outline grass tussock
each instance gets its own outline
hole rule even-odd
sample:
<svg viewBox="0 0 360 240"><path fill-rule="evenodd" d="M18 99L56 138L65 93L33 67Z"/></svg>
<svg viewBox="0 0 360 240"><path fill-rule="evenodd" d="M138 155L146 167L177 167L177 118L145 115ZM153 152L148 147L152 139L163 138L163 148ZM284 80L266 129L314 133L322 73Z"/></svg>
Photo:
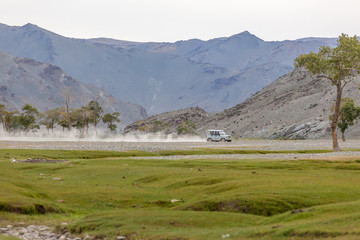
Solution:
<svg viewBox="0 0 360 240"><path fill-rule="evenodd" d="M0 203L0 212L8 212L13 213L30 215L39 214L59 213L63 213L64 211L54 206L44 205L39 203L31 204L27 203L21 204L14 204L6 202L2 202L4 203Z"/></svg>
<svg viewBox="0 0 360 240"><path fill-rule="evenodd" d="M218 201L212 201L210 200L197 202L188 206L184 207L183 210L202 211L233 212L247 214L251 214L261 216L271 216L279 214L296 209L298 209L307 206L303 203L291 203L280 199L270 198L264 198L255 200L247 199L238 199Z"/></svg>

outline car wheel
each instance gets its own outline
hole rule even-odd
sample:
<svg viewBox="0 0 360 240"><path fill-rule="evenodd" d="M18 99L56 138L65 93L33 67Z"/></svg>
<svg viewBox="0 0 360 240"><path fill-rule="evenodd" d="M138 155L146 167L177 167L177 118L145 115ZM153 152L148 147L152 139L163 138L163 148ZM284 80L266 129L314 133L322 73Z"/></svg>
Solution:
<svg viewBox="0 0 360 240"><path fill-rule="evenodd" d="M224 142L225 142L225 139L223 138L219 141Z"/></svg>
<svg viewBox="0 0 360 240"><path fill-rule="evenodd" d="M213 139L209 138L208 137L207 142L212 142L212 140Z"/></svg>

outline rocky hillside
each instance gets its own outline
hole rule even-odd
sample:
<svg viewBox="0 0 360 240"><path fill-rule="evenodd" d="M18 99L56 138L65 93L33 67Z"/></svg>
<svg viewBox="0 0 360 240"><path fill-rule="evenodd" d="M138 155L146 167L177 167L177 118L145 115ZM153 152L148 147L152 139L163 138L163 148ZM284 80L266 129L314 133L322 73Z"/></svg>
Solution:
<svg viewBox="0 0 360 240"><path fill-rule="evenodd" d="M330 136L330 120L329 122L330 108L335 100L335 87L332 87L328 80L314 77L310 75L307 71L300 69L295 69L264 88L242 103L235 106L222 112L214 114L208 114L202 113L206 118L199 120L189 117L189 120L194 122L197 127L196 134L203 135L207 129L223 129L237 138L283 138L290 139L317 138ZM360 105L360 96L358 88L358 83L350 83L344 90L343 97L349 97L355 100L356 105ZM359 137L360 133L359 124L350 128L346 134L348 137ZM152 121L156 120L158 116L153 116ZM176 112L167 115L175 115Z"/></svg>
<svg viewBox="0 0 360 240"><path fill-rule="evenodd" d="M177 133L177 127L187 122L195 124L195 129L200 128L202 122L207 120L212 114L207 112L202 109L198 107L193 107L191 108L169 112L164 113L153 116L145 120L140 120L129 125L124 129L124 133L153 133L160 132L168 134Z"/></svg>
<svg viewBox="0 0 360 240"><path fill-rule="evenodd" d="M61 36L31 24L15 27L0 24L0 51L6 52L14 56L25 57L52 64L60 67L70 75L81 81L94 84L102 88L117 98L142 105L151 114L198 106L210 112L218 112L223 110L243 101L282 75L293 69L293 59L301 53L306 53L310 51L317 51L320 45L334 46L336 39L309 38L292 41L270 42L264 41L249 33L245 32L228 37L218 38L207 41L195 39L170 43L140 43L121 41L109 39L74 39Z"/></svg>
<svg viewBox="0 0 360 240"><path fill-rule="evenodd" d="M28 103L36 107L41 111L55 108L60 106L64 106L66 89L72 88L72 99L70 107L75 108L88 104L92 100L99 99L99 102L104 102L103 106L107 112L120 112L121 116L122 125L126 125L134 121L147 117L145 109L141 106L116 99L106 92L95 85L89 84L85 84L75 79L68 75L58 67L52 65L39 62L32 59L15 57L0 52L0 103L4 104L10 110L20 110L23 105Z"/></svg>

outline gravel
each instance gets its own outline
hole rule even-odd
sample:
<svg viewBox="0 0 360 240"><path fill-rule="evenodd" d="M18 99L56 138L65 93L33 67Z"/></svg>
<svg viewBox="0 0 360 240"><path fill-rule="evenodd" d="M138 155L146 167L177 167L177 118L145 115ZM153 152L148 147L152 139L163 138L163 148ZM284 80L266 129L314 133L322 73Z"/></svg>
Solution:
<svg viewBox="0 0 360 240"><path fill-rule="evenodd" d="M68 150L95 150L118 151L127 151L136 150L154 152L164 150L190 150L200 148L235 149L270 150L310 150L319 149L332 150L332 139L319 139L317 140L237 140L229 143L213 142L208 143L207 141L199 142L131 142L77 141L0 141L0 148L17 149L45 149ZM251 158L292 159L300 158L302 159L325 158L351 156L360 156L360 152L344 151L345 152L329 153L305 154L264 154L241 155L236 154L230 155L205 155L197 156L198 155L187 156L148 157L148 159L157 158L175 159L184 158L188 159L201 158L217 158L221 159L228 158L232 158L247 159ZM345 142L339 142L341 148L345 150L360 149L360 139L348 140Z"/></svg>
<svg viewBox="0 0 360 240"><path fill-rule="evenodd" d="M62 234L59 234L52 232L50 228L46 226L38 225L30 225L25 227L21 226L16 226L8 225L5 227L0 228L0 234L7 236L14 236L21 239L28 240L77 240L81 240L83 239L78 237L74 238L70 237L66 232ZM85 237L84 240L86 239L90 239L90 237Z"/></svg>
<svg viewBox="0 0 360 240"><path fill-rule="evenodd" d="M230 154L208 155L189 155L169 156L147 157L134 157L134 159L167 159L171 160L180 159L333 159L337 157L342 158L358 156L360 160L360 152L344 151L346 152L328 153L302 154Z"/></svg>

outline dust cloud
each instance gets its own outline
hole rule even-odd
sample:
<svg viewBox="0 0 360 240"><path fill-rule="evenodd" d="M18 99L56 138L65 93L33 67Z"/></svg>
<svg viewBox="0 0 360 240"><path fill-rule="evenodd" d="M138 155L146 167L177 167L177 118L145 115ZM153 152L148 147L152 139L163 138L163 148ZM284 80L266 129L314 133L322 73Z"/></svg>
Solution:
<svg viewBox="0 0 360 240"><path fill-rule="evenodd" d="M193 135L188 135L166 134L162 133L138 134L111 134L107 131L99 129L96 135L94 131L90 131L89 134L84 137L80 136L79 131L61 131L57 130L51 131L47 131L46 129L42 129L36 131L24 133L25 132L18 132L10 134L3 130L0 130L0 141L23 141L46 142L78 141L89 142L204 142L206 141L204 137L197 136Z"/></svg>

